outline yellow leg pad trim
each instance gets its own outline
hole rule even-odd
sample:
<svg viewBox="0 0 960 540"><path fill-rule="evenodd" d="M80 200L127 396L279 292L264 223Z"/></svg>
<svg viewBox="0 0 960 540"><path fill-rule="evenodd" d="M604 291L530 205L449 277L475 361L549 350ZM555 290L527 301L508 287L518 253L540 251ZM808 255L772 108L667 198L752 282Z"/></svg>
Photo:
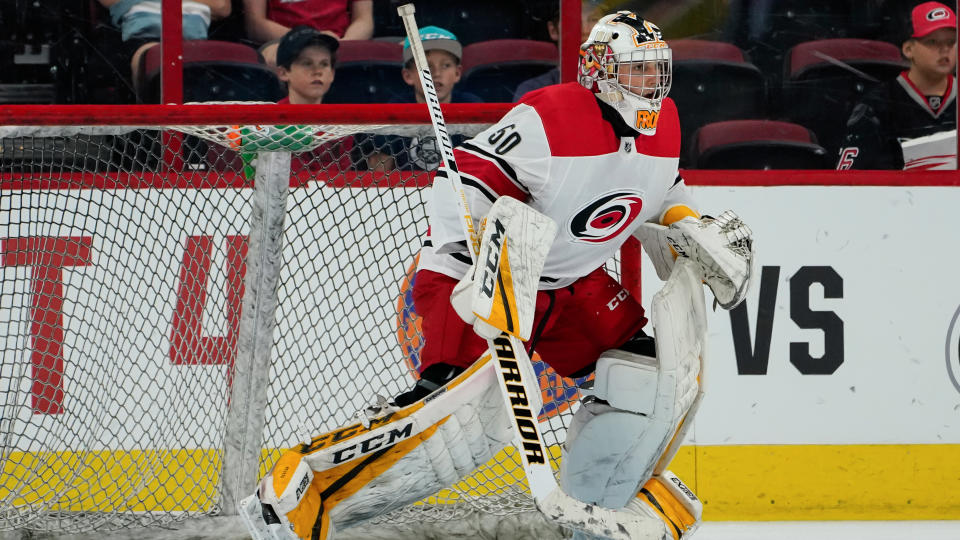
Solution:
<svg viewBox="0 0 960 540"><path fill-rule="evenodd" d="M289 484L292 477L292 473L295 472L303 456L300 452L293 450L289 450L283 453L272 469L272 477L274 493L279 494L285 492Z"/></svg>
<svg viewBox="0 0 960 540"><path fill-rule="evenodd" d="M372 419L370 425L366 427L359 423L351 424L323 434L313 438L309 444L302 444L289 451L296 452L302 455L310 455L329 447L351 439L356 438L391 422L395 422L412 415L424 407L425 403L422 400L384 416ZM485 354L451 382L447 383L447 387L452 390L461 384L477 371L484 367L491 358L489 354Z"/></svg>
<svg viewBox="0 0 960 540"><path fill-rule="evenodd" d="M655 477L650 479L644 486L641 491L647 490L660 505L663 513L673 525L683 533L696 523L696 519L670 492L662 483L660 478Z"/></svg>
<svg viewBox="0 0 960 540"><path fill-rule="evenodd" d="M641 491L640 496L643 502L647 504L655 514L659 516L666 524L671 524L670 520L656 505L651 502L646 498L646 494ZM668 526L667 528L675 540L679 540L680 537L676 527L674 526Z"/></svg>
<svg viewBox="0 0 960 540"><path fill-rule="evenodd" d="M314 527L319 526L322 539L329 526L329 513L339 503L356 493L372 480L390 468L406 455L436 433L438 428L447 421L448 417L415 436L394 445L381 454L373 458L367 455L325 471L315 471L313 480L302 500L295 509L286 514L294 528L294 532L302 538L311 538Z"/></svg>

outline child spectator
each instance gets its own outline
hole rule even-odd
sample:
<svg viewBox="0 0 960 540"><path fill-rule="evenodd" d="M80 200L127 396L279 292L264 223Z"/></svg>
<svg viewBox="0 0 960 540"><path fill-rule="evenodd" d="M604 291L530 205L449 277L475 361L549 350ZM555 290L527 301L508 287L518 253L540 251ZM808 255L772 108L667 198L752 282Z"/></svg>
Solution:
<svg viewBox="0 0 960 540"><path fill-rule="evenodd" d="M336 52L339 46L338 40L309 26L298 26L284 35L279 42L276 52L279 78L287 84L288 96L280 100L277 104L320 104L335 78ZM352 138L348 137L325 143L312 151L292 155L291 169L294 176L303 171L313 171L326 170L331 177L350 168L350 151L353 146Z"/></svg>
<svg viewBox="0 0 960 540"><path fill-rule="evenodd" d="M901 51L911 66L892 81L884 82L872 91L853 110L847 124L848 131L841 148L837 169L904 169L902 141L956 129L956 104L957 92L955 76L957 61L957 18L952 8L938 2L925 2L913 8L911 16L911 34L902 42Z"/></svg>
<svg viewBox="0 0 960 540"><path fill-rule="evenodd" d="M139 77L138 68L142 55L150 48L159 44L161 33L161 0L99 0L101 4L108 9L113 24L121 30L124 51L124 56L131 59L131 76L136 92L140 90L136 85ZM231 0L182 0L182 35L184 40L198 40L207 39L211 20L218 20L228 18L231 12Z"/></svg>
<svg viewBox="0 0 960 540"><path fill-rule="evenodd" d="M276 53L280 38L286 34L293 26L305 25L337 39L354 40L364 40L372 37L374 28L372 0L243 0L245 24L249 39L263 44L260 50L267 64L276 66Z"/></svg>
<svg viewBox="0 0 960 540"><path fill-rule="evenodd" d="M370 170L387 172L394 169L413 170L433 170L439 166L441 159L440 153L434 136L412 137L386 136L360 137L360 143ZM455 35L447 30L434 26L422 27L419 32L438 98L441 103L480 103L482 99L471 93L455 91L455 86L462 76L462 47ZM404 82L411 87L412 93L391 99L390 103L427 103L407 38L403 46L404 67L401 72ZM462 143L464 136L452 135L453 146Z"/></svg>
<svg viewBox="0 0 960 540"><path fill-rule="evenodd" d="M319 32L308 26L299 26L286 33L279 42L276 55L278 77L287 84L288 96L277 103L284 104L321 104L324 96L334 81L336 52L340 43L330 35Z"/></svg>

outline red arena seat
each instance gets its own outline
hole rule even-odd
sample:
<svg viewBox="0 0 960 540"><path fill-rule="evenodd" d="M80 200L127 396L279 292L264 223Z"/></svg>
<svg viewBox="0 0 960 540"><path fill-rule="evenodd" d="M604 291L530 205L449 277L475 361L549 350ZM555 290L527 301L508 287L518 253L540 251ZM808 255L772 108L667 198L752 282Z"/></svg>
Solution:
<svg viewBox="0 0 960 540"><path fill-rule="evenodd" d="M669 96L676 102L681 126L683 158L687 157L692 134L701 126L714 122L735 119L762 118L767 110L764 77L758 68L747 60L744 54L737 46L723 42L689 39L669 41L673 57L673 80Z"/></svg>
<svg viewBox="0 0 960 540"><path fill-rule="evenodd" d="M558 66L559 54L557 46L550 42L522 39L500 39L475 43L465 46L463 52L463 75L457 89L478 95L486 102L511 102L517 86L524 81L542 74Z"/></svg>
<svg viewBox="0 0 960 540"><path fill-rule="evenodd" d="M833 164L823 147L818 144L816 137L810 130L800 125L787 122L767 120L734 120L706 124L694 134L690 160L692 168L705 169L830 169Z"/></svg>
<svg viewBox="0 0 960 540"><path fill-rule="evenodd" d="M189 40L183 42L183 89L185 102L227 101L275 101L282 96L282 86L273 69L264 64L258 52L250 46L232 42L209 40ZM139 68L140 79L137 83L139 101L145 103L160 103L160 81L161 47L157 44L141 56Z"/></svg>

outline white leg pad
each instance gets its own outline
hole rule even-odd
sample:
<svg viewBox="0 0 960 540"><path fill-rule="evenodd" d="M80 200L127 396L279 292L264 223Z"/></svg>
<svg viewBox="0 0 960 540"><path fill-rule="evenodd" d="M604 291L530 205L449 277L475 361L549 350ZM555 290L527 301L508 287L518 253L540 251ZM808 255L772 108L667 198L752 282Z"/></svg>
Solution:
<svg viewBox="0 0 960 540"><path fill-rule="evenodd" d="M586 397L575 414L564 445L560 479L564 490L578 500L614 509L622 508L634 498L642 481L649 477L658 458L665 449L675 430L671 416L657 416L660 380L662 376L655 358L618 350L603 352L597 363L593 395Z"/></svg>
<svg viewBox="0 0 960 540"><path fill-rule="evenodd" d="M705 331L705 311L702 286L691 261L679 259L668 281L652 302L658 359L621 350L605 351L597 362L593 394L584 398L567 433L560 470L560 481L564 491L580 501L620 510L634 499L641 486L655 473L660 472L678 448L685 428L689 426L701 393L699 381Z"/></svg>

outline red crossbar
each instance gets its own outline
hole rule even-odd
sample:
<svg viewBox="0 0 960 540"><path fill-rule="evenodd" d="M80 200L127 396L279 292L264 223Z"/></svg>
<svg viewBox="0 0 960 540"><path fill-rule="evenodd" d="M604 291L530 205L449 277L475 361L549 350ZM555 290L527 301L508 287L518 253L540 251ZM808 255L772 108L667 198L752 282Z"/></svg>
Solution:
<svg viewBox="0 0 960 540"><path fill-rule="evenodd" d="M142 126L201 125L346 124L430 124L430 118L426 104L397 104L283 105L265 104L258 105L228 104L204 105L12 105L0 106L0 125L26 125L30 126L57 125L121 125ZM447 124L493 124L510 109L512 104L444 104L442 110Z"/></svg>

